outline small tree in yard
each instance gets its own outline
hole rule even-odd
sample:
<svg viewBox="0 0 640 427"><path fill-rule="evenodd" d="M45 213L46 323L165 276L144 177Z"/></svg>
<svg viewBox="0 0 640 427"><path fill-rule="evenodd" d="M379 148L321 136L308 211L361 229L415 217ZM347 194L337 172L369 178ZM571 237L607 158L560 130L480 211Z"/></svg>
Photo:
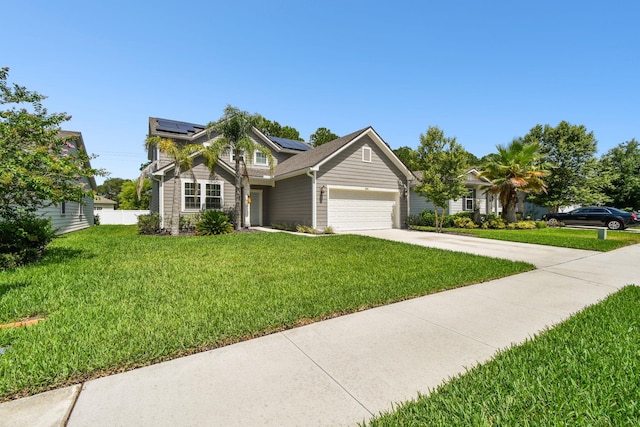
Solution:
<svg viewBox="0 0 640 427"><path fill-rule="evenodd" d="M22 86L7 83L9 68L0 68L0 156L0 269L14 267L37 259L54 235L49 219L41 219L36 216L36 210L51 204L57 205L66 201L82 203L84 198L93 198L93 190L84 182L103 172L90 168L89 157L77 144L76 136L61 133L60 125L71 118L64 113L50 113L41 105L45 97Z"/></svg>
<svg viewBox="0 0 640 427"><path fill-rule="evenodd" d="M456 200L461 197L467 192L464 182L468 156L463 147L457 143L455 138L448 138L444 136L444 132L437 127L429 127L426 134L421 134L418 150L420 157L420 162L424 167L421 183L417 187L418 193L431 200L434 206L435 216L436 232L441 232L445 212L444 208L451 199ZM442 208L441 215L438 214L438 208Z"/></svg>
<svg viewBox="0 0 640 427"><path fill-rule="evenodd" d="M234 226L237 231L242 227L242 217L241 213L243 180L243 163L245 163L245 152L250 164L253 160L253 153L258 150L266 157L272 172L274 165L274 158L269 149L255 142L248 136L256 123L260 120L260 116L243 111L229 105L225 108L223 116L218 121L209 123L207 127L209 134L218 134L219 138L214 138L204 149L205 160L212 173L219 157L227 148L234 154L235 160L235 217Z"/></svg>
<svg viewBox="0 0 640 427"><path fill-rule="evenodd" d="M93 198L93 191L81 181L89 178L103 173L90 167L89 158L83 150L76 149L74 136L60 137L60 125L72 118L64 113L50 113L42 106L42 102L46 97L16 84L7 83L9 68L0 68L0 105L7 108L0 109L0 181L0 217L6 219L11 218L23 211L32 212L44 206L70 201L81 203L84 198Z"/></svg>

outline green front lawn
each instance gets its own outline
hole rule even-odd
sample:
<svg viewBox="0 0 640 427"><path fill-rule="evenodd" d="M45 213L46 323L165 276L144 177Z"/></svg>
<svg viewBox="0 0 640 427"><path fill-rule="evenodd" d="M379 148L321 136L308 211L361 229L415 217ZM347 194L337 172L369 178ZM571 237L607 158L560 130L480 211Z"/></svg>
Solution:
<svg viewBox="0 0 640 427"><path fill-rule="evenodd" d="M93 377L145 365L329 317L529 270L534 267L527 264L432 249L353 235L310 237L279 233L252 233L205 237L138 236L134 226L100 226L56 238L42 262L12 271L0 272L0 324L37 316L46 318L35 326L0 330L0 346L7 349L0 357L0 398L32 393Z"/></svg>
<svg viewBox="0 0 640 427"><path fill-rule="evenodd" d="M521 345L501 353L493 360L477 367L439 387L428 396L423 396L398 408L396 412L385 414L370 422L370 426L636 426L640 418L640 288L630 285L597 305L590 307L558 326Z"/></svg>
<svg viewBox="0 0 640 427"><path fill-rule="evenodd" d="M447 228L442 231L451 232L472 235L483 238L544 245L599 251L609 251L625 246L640 243L640 233L620 231L607 231L607 236L605 240L598 239L597 229L553 228L523 230L473 229L467 229ZM433 227L415 226L411 228L422 231L434 231Z"/></svg>

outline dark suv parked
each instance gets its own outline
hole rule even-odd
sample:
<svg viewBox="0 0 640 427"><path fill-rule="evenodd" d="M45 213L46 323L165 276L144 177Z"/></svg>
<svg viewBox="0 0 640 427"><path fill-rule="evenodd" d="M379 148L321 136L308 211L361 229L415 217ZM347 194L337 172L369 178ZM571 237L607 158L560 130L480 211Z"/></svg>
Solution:
<svg viewBox="0 0 640 427"><path fill-rule="evenodd" d="M568 225L580 225L605 226L612 230L620 230L636 223L636 215L613 207L597 207L582 207L566 213L555 213L543 215L542 219L548 222L558 221Z"/></svg>

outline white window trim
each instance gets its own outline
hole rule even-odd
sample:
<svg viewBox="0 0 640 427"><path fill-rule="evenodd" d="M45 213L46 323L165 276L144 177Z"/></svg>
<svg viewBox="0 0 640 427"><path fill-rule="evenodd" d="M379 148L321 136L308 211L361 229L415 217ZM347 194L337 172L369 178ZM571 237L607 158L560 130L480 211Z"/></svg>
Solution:
<svg viewBox="0 0 640 427"><path fill-rule="evenodd" d="M235 150L230 147L229 148L229 160L231 163L235 163L235 157L234 159ZM244 154L244 150L240 150L240 155L244 157L245 153Z"/></svg>
<svg viewBox="0 0 640 427"><path fill-rule="evenodd" d="M367 146L363 146L362 149L362 162L372 163L372 152L371 148Z"/></svg>
<svg viewBox="0 0 640 427"><path fill-rule="evenodd" d="M462 203L462 207L463 211L473 211L476 197L476 189L470 189L469 193L463 197ZM472 207L470 208L467 207L467 200L471 200Z"/></svg>
<svg viewBox="0 0 640 427"><path fill-rule="evenodd" d="M253 164L259 166L267 166L268 164L268 159L267 155L258 150L255 150L254 155L254 160ZM259 154L263 154L265 156L264 159L264 163L260 162L258 162L258 156Z"/></svg>
<svg viewBox="0 0 640 427"><path fill-rule="evenodd" d="M185 184L194 182L193 180L184 180L184 178L181 182L181 189L180 193L181 199L181 212L197 212L205 210L206 204L206 198L205 193L207 184L216 184L220 186L220 190L221 208L225 207L224 206L224 182L219 180L197 180L195 183L200 184L200 189L198 193L198 197L200 197L200 209L195 209L191 208L187 209L185 205L185 197L184 190Z"/></svg>

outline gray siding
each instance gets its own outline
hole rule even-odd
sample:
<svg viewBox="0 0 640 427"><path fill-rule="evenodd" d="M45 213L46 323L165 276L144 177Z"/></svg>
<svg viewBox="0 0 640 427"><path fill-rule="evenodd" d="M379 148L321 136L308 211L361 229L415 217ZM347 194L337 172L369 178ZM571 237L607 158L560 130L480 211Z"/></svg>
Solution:
<svg viewBox="0 0 640 427"><path fill-rule="evenodd" d="M317 174L317 227L322 230L327 224L327 211L326 194L322 195L320 190L322 186L332 185L377 188L397 190L400 195L399 199L400 205L400 225L403 226L408 213L408 198L403 197L404 188L401 183L406 183L406 178L387 156L367 135L348 147L322 166ZM362 146L371 147L371 162L362 162Z"/></svg>
<svg viewBox="0 0 640 427"><path fill-rule="evenodd" d="M74 202L68 202L64 203L65 211L64 215L62 212L62 205L48 207L39 209L36 213L43 218L51 218L52 227L58 235L87 228L93 225L94 217L93 198L84 198L84 205Z"/></svg>
<svg viewBox="0 0 640 427"><path fill-rule="evenodd" d="M267 216L270 220L264 224L293 224L312 225L311 178L305 174L283 180L277 182L275 187L270 189L269 195L270 199Z"/></svg>
<svg viewBox="0 0 640 427"><path fill-rule="evenodd" d="M201 158L195 160L193 166L193 173L198 181L213 181L211 180L223 181L223 209L232 208L235 204L235 179L232 174L218 166L215 169L215 174L213 176ZM176 181L174 179L173 170L168 172L163 178L164 210L160 213L165 221L165 227L168 227L169 221L172 215L173 192ZM181 171L181 185L184 186L184 182L192 182L192 176L190 172L186 171ZM176 196L179 200L180 206L182 206L182 188L179 188ZM181 215L196 214L197 210L181 211Z"/></svg>
<svg viewBox="0 0 640 427"><path fill-rule="evenodd" d="M432 202L425 197L419 194L415 190L415 188L411 188L410 195L410 215L418 215L425 210L434 211L434 207Z"/></svg>

